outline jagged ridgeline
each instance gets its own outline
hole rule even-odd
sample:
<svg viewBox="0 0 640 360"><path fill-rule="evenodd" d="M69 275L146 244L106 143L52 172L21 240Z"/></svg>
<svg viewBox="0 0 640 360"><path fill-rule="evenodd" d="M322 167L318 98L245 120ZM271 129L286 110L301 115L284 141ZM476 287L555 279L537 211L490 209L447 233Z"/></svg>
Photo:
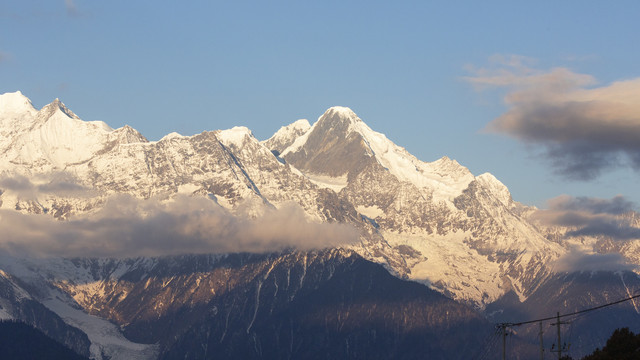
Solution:
<svg viewBox="0 0 640 360"><path fill-rule="evenodd" d="M92 358L420 358L467 359L483 352L493 335L492 321L512 322L580 309L633 294L640 285L632 266L586 273L558 266L576 244L593 252L610 252L634 265L640 258L637 238L621 245L610 239L594 236L568 237L573 229L546 225L535 220L536 209L514 201L506 187L490 173L476 175L447 156L431 162L421 161L380 133L371 130L350 108L330 107L314 124L302 119L282 128L268 140L260 141L244 126L187 136L174 133L152 142L128 125L115 130L102 122L83 121L58 100L37 111L26 97L18 92L0 95L0 206L2 290L0 318L24 320L44 331L44 321L59 325L60 342ZM634 302L623 304L601 317L584 316L572 333L585 355L602 344L613 329L640 323ZM536 354L536 328L521 328L509 343L512 354ZM30 309L41 306L37 316Z"/></svg>

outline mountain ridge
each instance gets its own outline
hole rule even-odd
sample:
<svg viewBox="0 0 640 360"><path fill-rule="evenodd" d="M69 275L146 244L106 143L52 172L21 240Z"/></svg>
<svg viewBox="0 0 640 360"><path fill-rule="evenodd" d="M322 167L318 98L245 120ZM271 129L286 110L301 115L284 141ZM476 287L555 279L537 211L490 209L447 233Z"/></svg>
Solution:
<svg viewBox="0 0 640 360"><path fill-rule="evenodd" d="M262 297L291 287L286 272L304 268L314 249L292 255L286 252L304 245L312 230L316 239L345 237L340 227L324 228L318 224L347 226L355 234L348 243L315 242L311 248L336 247L382 266L397 278L411 280L480 312L539 315L540 310L531 304L551 298L548 306L565 307L559 299L589 289L581 272L570 269L576 249L585 254L607 254L619 262L640 263L640 242L578 234L575 228L546 223L533 215L539 210L514 201L507 187L489 172L475 176L467 168L447 156L425 163L371 128L347 107L331 107L312 124L303 119L282 127L270 138L260 142L247 127L208 131L188 137L173 132L154 142L127 125L114 130L102 122L84 122L57 100L37 111L20 92L0 96L0 138L0 228L39 229L40 234L5 231L5 239L0 239L0 250L10 252L16 245L37 247L40 254L74 239L79 239L63 259L44 257L30 265L35 272L6 258L0 269L32 286L52 289L48 296L25 292L69 323L91 334L93 358L99 358L98 349L150 357L166 350L142 345L122 337L121 330L87 320L87 311L138 329L124 334L139 341L147 320L135 317L150 309L143 301L152 301L159 310L171 302L188 307L189 299L165 297L199 286L196 277L180 273L194 259L184 255L195 249L201 254L213 240L231 243L236 247L211 247L217 249L234 249L207 259L215 263L216 256L237 256L247 262L258 252L277 253L266 260L263 270L289 263L275 278L266 272L238 289L258 302L276 301L279 296ZM625 266L623 282L615 272L600 272L598 284L612 282L610 293L623 294L640 287L634 267ZM116 252L102 252L103 259L91 260L90 246L83 247L82 239L92 239L107 245L103 249L123 247ZM343 263L330 256L314 274L299 273L319 279ZM141 297L158 261L167 279L154 283L153 292ZM183 328L190 333L198 332L192 326L224 332L205 323L190 323ZM166 236L164 224L180 224L179 237ZM125 251L139 239L154 252ZM251 332L254 317L243 317L238 331ZM640 217L634 213L619 215L636 228ZM639 310L627 309L625 315L612 317L616 322L636 316ZM265 239L292 239L267 246L254 246ZM40 220L58 218L56 233L47 234L51 224ZM96 335L96 328L111 334L106 340ZM191 341L183 339L174 344L180 349ZM8 301L18 307L23 303L11 297ZM325 333L327 341L335 341L334 333ZM239 280L248 274L248 268L237 274ZM275 283L264 290L266 278ZM196 337L202 346L211 340ZM121 232L99 232L107 227ZM123 254L142 257L122 259ZM221 301L240 301L235 296Z"/></svg>
<svg viewBox="0 0 640 360"><path fill-rule="evenodd" d="M82 138L92 140L78 145L82 156L52 156L61 151L74 153L67 145L74 142L62 136L52 137L49 142L34 143L47 151L32 152L21 161L9 160L13 165L0 170L28 175L38 171L61 170L73 173L85 187L95 189L103 194L89 203L81 199L72 199L70 204L51 198L43 208L51 208L64 219L83 208L94 209L105 201L107 194L125 192L144 199L152 196L171 197L184 190L190 195L206 195L233 212L241 203L253 203L250 216L260 216L262 206L278 207L289 201L299 204L313 221L347 221L362 232L362 244L354 246L366 257L383 264L399 276L421 281L460 300L473 302L480 306L508 291L504 284L524 277L523 272L534 258L548 259L547 249L553 249L551 258L562 255L562 249L538 236L516 216L511 213L513 202L505 186L491 175L473 176L469 170L447 156L428 164L419 160L381 134L370 129L350 108L331 107L309 128L303 120L283 128L291 144L277 156L265 146L270 141L259 142L246 126L204 133L188 137L170 136L151 143L129 126L114 130L106 125L81 121L58 100L41 109L37 114L57 109L47 120L61 121L67 126L63 132L73 133L72 126L91 131ZM511 246L492 239L493 245L477 238L480 218L475 214L484 214L484 219L508 216L508 230L499 230L502 220L490 225L502 235L517 228L527 240L530 254L501 258L495 255ZM482 288L474 289L465 285L479 270L492 275L505 260L510 264L498 277L487 278ZM465 261L476 265L447 274L442 265L464 254ZM213 161L216 165L192 169L194 164ZM538 262L538 276L545 276L544 263ZM497 211L481 210L497 204L505 210ZM36 164L49 163L48 167L29 167L29 161ZM487 258L472 254L478 250L487 253ZM476 204L480 195L488 205ZM24 204L21 209L33 208L33 204ZM46 204L44 200L38 199L37 204ZM471 187L477 191L464 193Z"/></svg>

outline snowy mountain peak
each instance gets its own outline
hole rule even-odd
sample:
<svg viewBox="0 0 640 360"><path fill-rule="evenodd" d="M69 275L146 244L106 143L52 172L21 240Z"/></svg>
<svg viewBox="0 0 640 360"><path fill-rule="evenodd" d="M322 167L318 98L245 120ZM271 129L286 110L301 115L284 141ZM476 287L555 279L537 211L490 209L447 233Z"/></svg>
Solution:
<svg viewBox="0 0 640 360"><path fill-rule="evenodd" d="M314 126L323 127L328 127L347 130L353 130L353 126L359 123L363 123L361 119L350 108L346 107L338 106L334 106L325 111L325 113L319 118L317 122Z"/></svg>
<svg viewBox="0 0 640 360"><path fill-rule="evenodd" d="M113 130L113 134L117 137L119 143L147 143L148 141L142 134L133 128L128 125L125 125L119 129ZM108 127L105 123L104 125Z"/></svg>
<svg viewBox="0 0 640 360"><path fill-rule="evenodd" d="M332 107L326 111L312 127L303 135L297 138L295 142L282 152L282 156L290 163L305 173L335 177L340 177L348 174L353 175L363 169L372 162L377 163L401 182L409 183L424 192L425 196L432 196L436 198L451 201L463 191L474 178L470 171L455 161L446 157L431 163L426 163L416 158L403 148L395 144L383 134L373 130L350 109L345 107Z"/></svg>
<svg viewBox="0 0 640 360"><path fill-rule="evenodd" d="M186 136L184 136L177 132L172 132L162 137L159 141L168 141L174 139L184 138Z"/></svg>
<svg viewBox="0 0 640 360"><path fill-rule="evenodd" d="M476 177L476 181L480 184L505 206L508 206L512 200L511 195L507 187L501 182L493 175L489 173L485 173Z"/></svg>
<svg viewBox="0 0 640 360"><path fill-rule="evenodd" d="M472 177L471 172L464 166L459 163L454 159L452 159L446 156L444 156L437 160L430 163L431 167L433 171L441 175L446 175L453 178Z"/></svg>
<svg viewBox="0 0 640 360"><path fill-rule="evenodd" d="M357 116L351 109L344 107L333 107L324 112L307 132L296 138L294 142L282 152L282 157L304 172L333 177L341 177L355 169L359 169L373 158L373 152L368 145L362 130L372 132Z"/></svg>
<svg viewBox="0 0 640 360"><path fill-rule="evenodd" d="M0 132L3 136L0 140L0 149L9 160L6 164L15 164L24 167L24 172L44 172L66 168L70 164L74 164L89 160L98 153L103 153L112 149L118 144L142 142L148 142L143 136L131 127L126 126L115 131L105 123L101 121L83 121L58 99L55 100L38 111L33 108L30 101L19 92L2 95L2 103L14 111L2 114L0 121Z"/></svg>
<svg viewBox="0 0 640 360"><path fill-rule="evenodd" d="M287 126L281 128L281 129L288 128L286 129L298 130L304 132L308 131L311 126L308 120L306 119L300 119Z"/></svg>
<svg viewBox="0 0 640 360"><path fill-rule="evenodd" d="M311 127L307 119L300 119L291 124L282 127L270 138L264 141L263 144L269 149L280 153L292 144L299 137L306 133Z"/></svg>
<svg viewBox="0 0 640 360"><path fill-rule="evenodd" d="M32 112L36 111L32 104L30 100L19 91L15 91L17 92L1 94L0 97L0 113L11 113Z"/></svg>
<svg viewBox="0 0 640 360"><path fill-rule="evenodd" d="M323 117L326 115L331 115L329 116L336 115L345 118L353 119L353 120L357 121L361 121L358 117L354 111L347 107L339 106L333 106L325 111Z"/></svg>
<svg viewBox="0 0 640 360"><path fill-rule="evenodd" d="M43 107L38 113L38 118L46 120L50 118L56 114L56 112L60 112L70 118L79 120L80 118L78 116L65 106L65 104L57 98L53 102Z"/></svg>
<svg viewBox="0 0 640 360"><path fill-rule="evenodd" d="M217 135L219 139L225 146L229 147L234 146L237 148L241 148L247 138L254 138L251 130L244 126L236 126L232 128L225 130L220 130Z"/></svg>

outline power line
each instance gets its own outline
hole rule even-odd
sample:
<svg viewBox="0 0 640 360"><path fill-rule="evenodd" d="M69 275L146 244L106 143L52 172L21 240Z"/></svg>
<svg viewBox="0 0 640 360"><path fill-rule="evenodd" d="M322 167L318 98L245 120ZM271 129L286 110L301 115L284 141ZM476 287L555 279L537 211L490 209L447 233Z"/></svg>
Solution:
<svg viewBox="0 0 640 360"><path fill-rule="evenodd" d="M571 313L559 315L538 319L526 321L515 323L501 323L497 326L502 326L511 327L524 325L544 321L555 320L560 318L572 316L600 309L606 307L618 304L624 302L632 300L636 298L640 297L640 294L632 296L617 301L578 311Z"/></svg>
<svg viewBox="0 0 640 360"><path fill-rule="evenodd" d="M640 294L632 296L616 301L608 303L590 308L562 315L558 312L556 316L549 317L515 323L500 323L496 325L497 329L501 330L503 339L502 352L502 360L506 359L506 328L530 324L538 322L541 327L541 331L540 335L542 339L542 321L556 320L555 326L556 325L558 329L558 348L556 351L558 354L558 358L561 358L561 354L565 350L560 343L560 325L568 323L566 322L561 322L560 319L566 317L580 315L593 311L624 302L640 297ZM541 355L542 353L542 341L541 343Z"/></svg>
<svg viewBox="0 0 640 360"><path fill-rule="evenodd" d="M492 334L489 334L486 338L484 342L485 346L482 352L478 356L476 360L484 360L488 359L493 350L496 346L500 337L499 331L495 330Z"/></svg>

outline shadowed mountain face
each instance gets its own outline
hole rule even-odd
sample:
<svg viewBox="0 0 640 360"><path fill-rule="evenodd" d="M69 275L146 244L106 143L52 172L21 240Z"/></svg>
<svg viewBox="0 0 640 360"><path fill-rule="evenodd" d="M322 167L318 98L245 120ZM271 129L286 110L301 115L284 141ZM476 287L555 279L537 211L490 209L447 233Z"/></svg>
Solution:
<svg viewBox="0 0 640 360"><path fill-rule="evenodd" d="M88 358L78 354L49 337L42 332L24 323L5 321L0 321L0 358L5 359L38 359L61 360L87 360Z"/></svg>
<svg viewBox="0 0 640 360"><path fill-rule="evenodd" d="M45 262L32 260L25 266L49 280L41 285L42 297L58 292L70 297L65 301L79 305L91 314L107 319L120 326L128 341L139 344L158 344L157 352L145 358L178 359L203 359L226 358L258 359L291 358L382 359L393 358L420 359L427 353L434 359L466 359L478 352L484 338L494 329L477 312L417 283L399 279L391 275L381 266L368 261L351 251L326 250L317 252L294 252L266 255L234 254L219 256L204 255L122 260L82 259ZM462 347L454 338L465 338Z"/></svg>
<svg viewBox="0 0 640 360"><path fill-rule="evenodd" d="M302 171L317 174L323 174L335 177L358 172L368 164L375 160L371 151L362 135L352 127L358 122L362 122L351 110L344 108L332 108L322 116L309 133L304 146L298 149L292 149L282 154L287 161Z"/></svg>
<svg viewBox="0 0 640 360"><path fill-rule="evenodd" d="M171 359L176 358L200 359L222 354L229 358L310 358L345 358L356 359L421 358L426 352L434 359L467 358L477 350L481 338L490 328L473 310L456 304L421 285L394 278L378 265L368 262L353 254L322 253L318 254L294 254L249 265L253 270L242 270L243 278L248 273L253 278L226 291L208 303L206 317L198 317L187 331L165 351L161 358ZM469 341L462 347L458 347L450 338L464 335ZM192 311L185 310L181 318Z"/></svg>
<svg viewBox="0 0 640 360"><path fill-rule="evenodd" d="M536 292L522 303L512 294L508 294L503 298L487 307L486 312L491 322L517 322L554 317L558 312L562 315L580 312L574 315L562 317L561 334L562 344L566 346L566 353L577 360L589 354L597 347L602 348L610 335L615 329L626 326L635 331L640 331L640 302L636 299L590 311L583 311L631 297L640 293L640 280L636 274L631 272L618 272L600 271L598 272L581 272L557 274L540 286ZM517 339L538 346L540 325L537 321L533 323L512 328ZM545 348L547 352L557 341L556 319L542 321ZM535 358L539 350L534 347L530 357Z"/></svg>
<svg viewBox="0 0 640 360"><path fill-rule="evenodd" d="M37 328L45 335L80 354L85 356L89 355L90 342L86 334L79 329L65 323L61 317L38 301L43 294L43 290L37 287L0 270L0 317L3 319L18 319L22 322ZM4 331L9 331L6 328L12 328L11 324L8 324Z"/></svg>

